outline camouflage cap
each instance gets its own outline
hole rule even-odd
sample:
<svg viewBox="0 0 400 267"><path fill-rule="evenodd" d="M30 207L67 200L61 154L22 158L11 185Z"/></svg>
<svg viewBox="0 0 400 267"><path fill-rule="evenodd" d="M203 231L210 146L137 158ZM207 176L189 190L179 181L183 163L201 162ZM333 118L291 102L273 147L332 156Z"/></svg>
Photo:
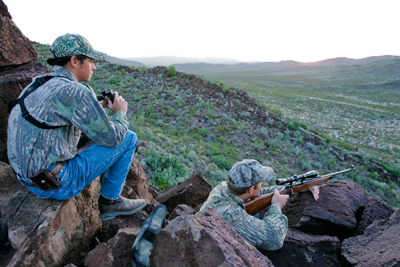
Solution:
<svg viewBox="0 0 400 267"><path fill-rule="evenodd" d="M82 36L78 34L65 34L67 35L60 36L54 41L50 48L50 50L53 54L55 58L66 57L71 56L84 55L90 58L97 60L101 60L105 59L106 54L98 51L95 51L87 39Z"/></svg>
<svg viewBox="0 0 400 267"><path fill-rule="evenodd" d="M229 173L230 180L233 186L237 188L245 188L254 185L259 181L267 182L271 181L274 175L273 169L269 167L263 166L256 160L252 159L246 159L242 161L235 163Z"/></svg>

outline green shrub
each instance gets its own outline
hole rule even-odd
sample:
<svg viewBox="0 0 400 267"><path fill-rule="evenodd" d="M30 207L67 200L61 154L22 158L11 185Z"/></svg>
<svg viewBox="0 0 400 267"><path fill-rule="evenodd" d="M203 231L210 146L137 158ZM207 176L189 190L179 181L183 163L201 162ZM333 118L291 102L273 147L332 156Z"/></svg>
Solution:
<svg viewBox="0 0 400 267"><path fill-rule="evenodd" d="M156 121L155 124L156 125L160 127L164 126L164 122L163 119L160 119Z"/></svg>
<svg viewBox="0 0 400 267"><path fill-rule="evenodd" d="M198 134L202 135L203 137L207 137L209 135L209 131L208 130L204 128L200 128L198 131Z"/></svg>
<svg viewBox="0 0 400 267"><path fill-rule="evenodd" d="M120 83L120 80L117 78L109 78L108 82L112 84L116 84L115 85Z"/></svg>
<svg viewBox="0 0 400 267"><path fill-rule="evenodd" d="M160 115L156 113L150 113L148 117L148 118L153 119L159 119L160 117Z"/></svg>
<svg viewBox="0 0 400 267"><path fill-rule="evenodd" d="M193 134L190 136L194 139L199 141L203 139L203 136L197 133Z"/></svg>
<svg viewBox="0 0 400 267"><path fill-rule="evenodd" d="M173 66L169 66L171 67L168 67L167 72L168 76L171 77L175 77L177 73L176 70L177 69Z"/></svg>
<svg viewBox="0 0 400 267"><path fill-rule="evenodd" d="M304 124L300 122L296 121L292 121L292 122L287 124L287 128L294 131L297 131L300 127L306 130L308 129L307 125Z"/></svg>
<svg viewBox="0 0 400 267"><path fill-rule="evenodd" d="M168 116L172 116L176 113L175 112L173 107L169 107L167 110L167 114Z"/></svg>
<svg viewBox="0 0 400 267"><path fill-rule="evenodd" d="M229 170L231 169L233 165L225 156L221 155L216 155L218 156L213 156L211 157L211 161L214 163L219 167L223 169Z"/></svg>
<svg viewBox="0 0 400 267"><path fill-rule="evenodd" d="M185 100L180 96L178 96L174 101L175 105L177 105L179 107L183 106L185 104Z"/></svg>

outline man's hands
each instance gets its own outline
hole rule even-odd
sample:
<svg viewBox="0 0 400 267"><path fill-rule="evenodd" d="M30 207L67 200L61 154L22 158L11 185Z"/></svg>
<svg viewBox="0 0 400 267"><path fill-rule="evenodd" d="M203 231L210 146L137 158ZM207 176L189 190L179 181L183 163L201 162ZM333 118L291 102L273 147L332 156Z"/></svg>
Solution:
<svg viewBox="0 0 400 267"><path fill-rule="evenodd" d="M126 114L127 112L128 104L126 100L115 91L114 94L114 100L113 104L109 98L108 101L108 105L107 107L115 113L117 111L121 111L125 113Z"/></svg>
<svg viewBox="0 0 400 267"><path fill-rule="evenodd" d="M289 197L289 195L281 195L278 190L279 189L275 189L274 194L271 200L271 204L278 204L282 209L285 206Z"/></svg>

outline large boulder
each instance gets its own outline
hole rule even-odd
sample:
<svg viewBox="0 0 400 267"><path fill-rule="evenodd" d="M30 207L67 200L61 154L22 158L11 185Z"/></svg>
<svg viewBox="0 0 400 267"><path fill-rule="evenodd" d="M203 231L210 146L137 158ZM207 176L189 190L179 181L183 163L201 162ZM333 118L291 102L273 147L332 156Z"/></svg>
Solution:
<svg viewBox="0 0 400 267"><path fill-rule="evenodd" d="M376 197L372 196L367 199L367 203L366 205L360 221L354 234L355 235L362 235L367 227L373 223L374 221L379 220L387 219L394 213L395 209L390 206Z"/></svg>
<svg viewBox="0 0 400 267"><path fill-rule="evenodd" d="M173 187L167 188L157 195L156 199L159 203L164 204L167 208L170 213L176 206L180 204L185 204L195 209L195 210L199 210L201 206L206 200L208 196L212 189L212 185L199 175L195 173L184 181Z"/></svg>
<svg viewBox="0 0 400 267"><path fill-rule="evenodd" d="M132 258L130 252L134 241L140 230L140 226L139 228L126 228L120 229L116 235L111 239L98 245L91 251L87 255L84 260L84 267L118 267L131 266L131 262Z"/></svg>
<svg viewBox="0 0 400 267"><path fill-rule="evenodd" d="M158 232L150 255L150 262L152 267L163 266L186 266L188 267L197 266L273 266L270 260L256 249L244 240L242 236L235 231L230 225L221 219L213 208L209 207L196 215L182 215L173 220L163 229Z"/></svg>
<svg viewBox="0 0 400 267"><path fill-rule="evenodd" d="M47 67L45 67L39 63L33 62L27 64L1 72L0 73L0 161L7 162L8 164L7 149L7 130L8 118L9 114L7 110L8 104L11 100L18 98L23 89L31 82L33 77L46 74L48 71Z"/></svg>
<svg viewBox="0 0 400 267"><path fill-rule="evenodd" d="M291 198L283 209L283 213L287 216L290 228L294 228L306 233L321 235L337 236L340 240L352 236L357 226L358 221L360 218L367 199L362 188L353 182L345 180L339 180L326 183L320 186L320 197L318 201L314 200L310 192L300 193Z"/></svg>
<svg viewBox="0 0 400 267"><path fill-rule="evenodd" d="M40 199L25 188L21 189L11 198L6 207L3 207L2 219L4 217L7 222L8 236L12 249L0 265L3 266L63 266L68 263L78 264L89 249L89 245L94 235L99 229L101 225L98 208L98 196L100 187L99 179L96 179L77 196L71 199L62 201Z"/></svg>
<svg viewBox="0 0 400 267"><path fill-rule="evenodd" d="M329 266L341 266L340 261L340 240L336 237L307 234L297 230L288 228L289 229L282 248L275 251L260 251L271 260L275 267L288 267L292 266L294 267Z"/></svg>
<svg viewBox="0 0 400 267"><path fill-rule="evenodd" d="M342 246L342 262L343 266L400 266L400 208L388 219L375 221L373 224L366 228L363 235L348 238L343 241Z"/></svg>
<svg viewBox="0 0 400 267"><path fill-rule="evenodd" d="M10 15L7 10L7 8L1 0L0 8L1 12L0 13L0 70L5 68L19 65L33 61L38 59L38 56L36 52L28 38L23 35L22 33L12 20Z"/></svg>

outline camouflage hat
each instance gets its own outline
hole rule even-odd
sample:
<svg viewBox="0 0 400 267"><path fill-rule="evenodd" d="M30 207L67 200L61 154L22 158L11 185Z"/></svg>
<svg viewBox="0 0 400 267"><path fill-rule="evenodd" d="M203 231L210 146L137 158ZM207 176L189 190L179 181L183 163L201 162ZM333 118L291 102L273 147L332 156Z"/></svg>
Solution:
<svg viewBox="0 0 400 267"><path fill-rule="evenodd" d="M99 51L95 51L87 39L82 36L78 34L67 34L57 38L53 43L50 48L50 49L54 56L56 58L72 56L83 55L96 60L101 60L105 59L105 54Z"/></svg>
<svg viewBox="0 0 400 267"><path fill-rule="evenodd" d="M256 160L252 159L246 159L242 161L235 163L229 173L230 180L233 186L237 188L244 188L249 187L255 184L260 181L267 182L271 181L274 175L273 169L269 167L263 166Z"/></svg>

